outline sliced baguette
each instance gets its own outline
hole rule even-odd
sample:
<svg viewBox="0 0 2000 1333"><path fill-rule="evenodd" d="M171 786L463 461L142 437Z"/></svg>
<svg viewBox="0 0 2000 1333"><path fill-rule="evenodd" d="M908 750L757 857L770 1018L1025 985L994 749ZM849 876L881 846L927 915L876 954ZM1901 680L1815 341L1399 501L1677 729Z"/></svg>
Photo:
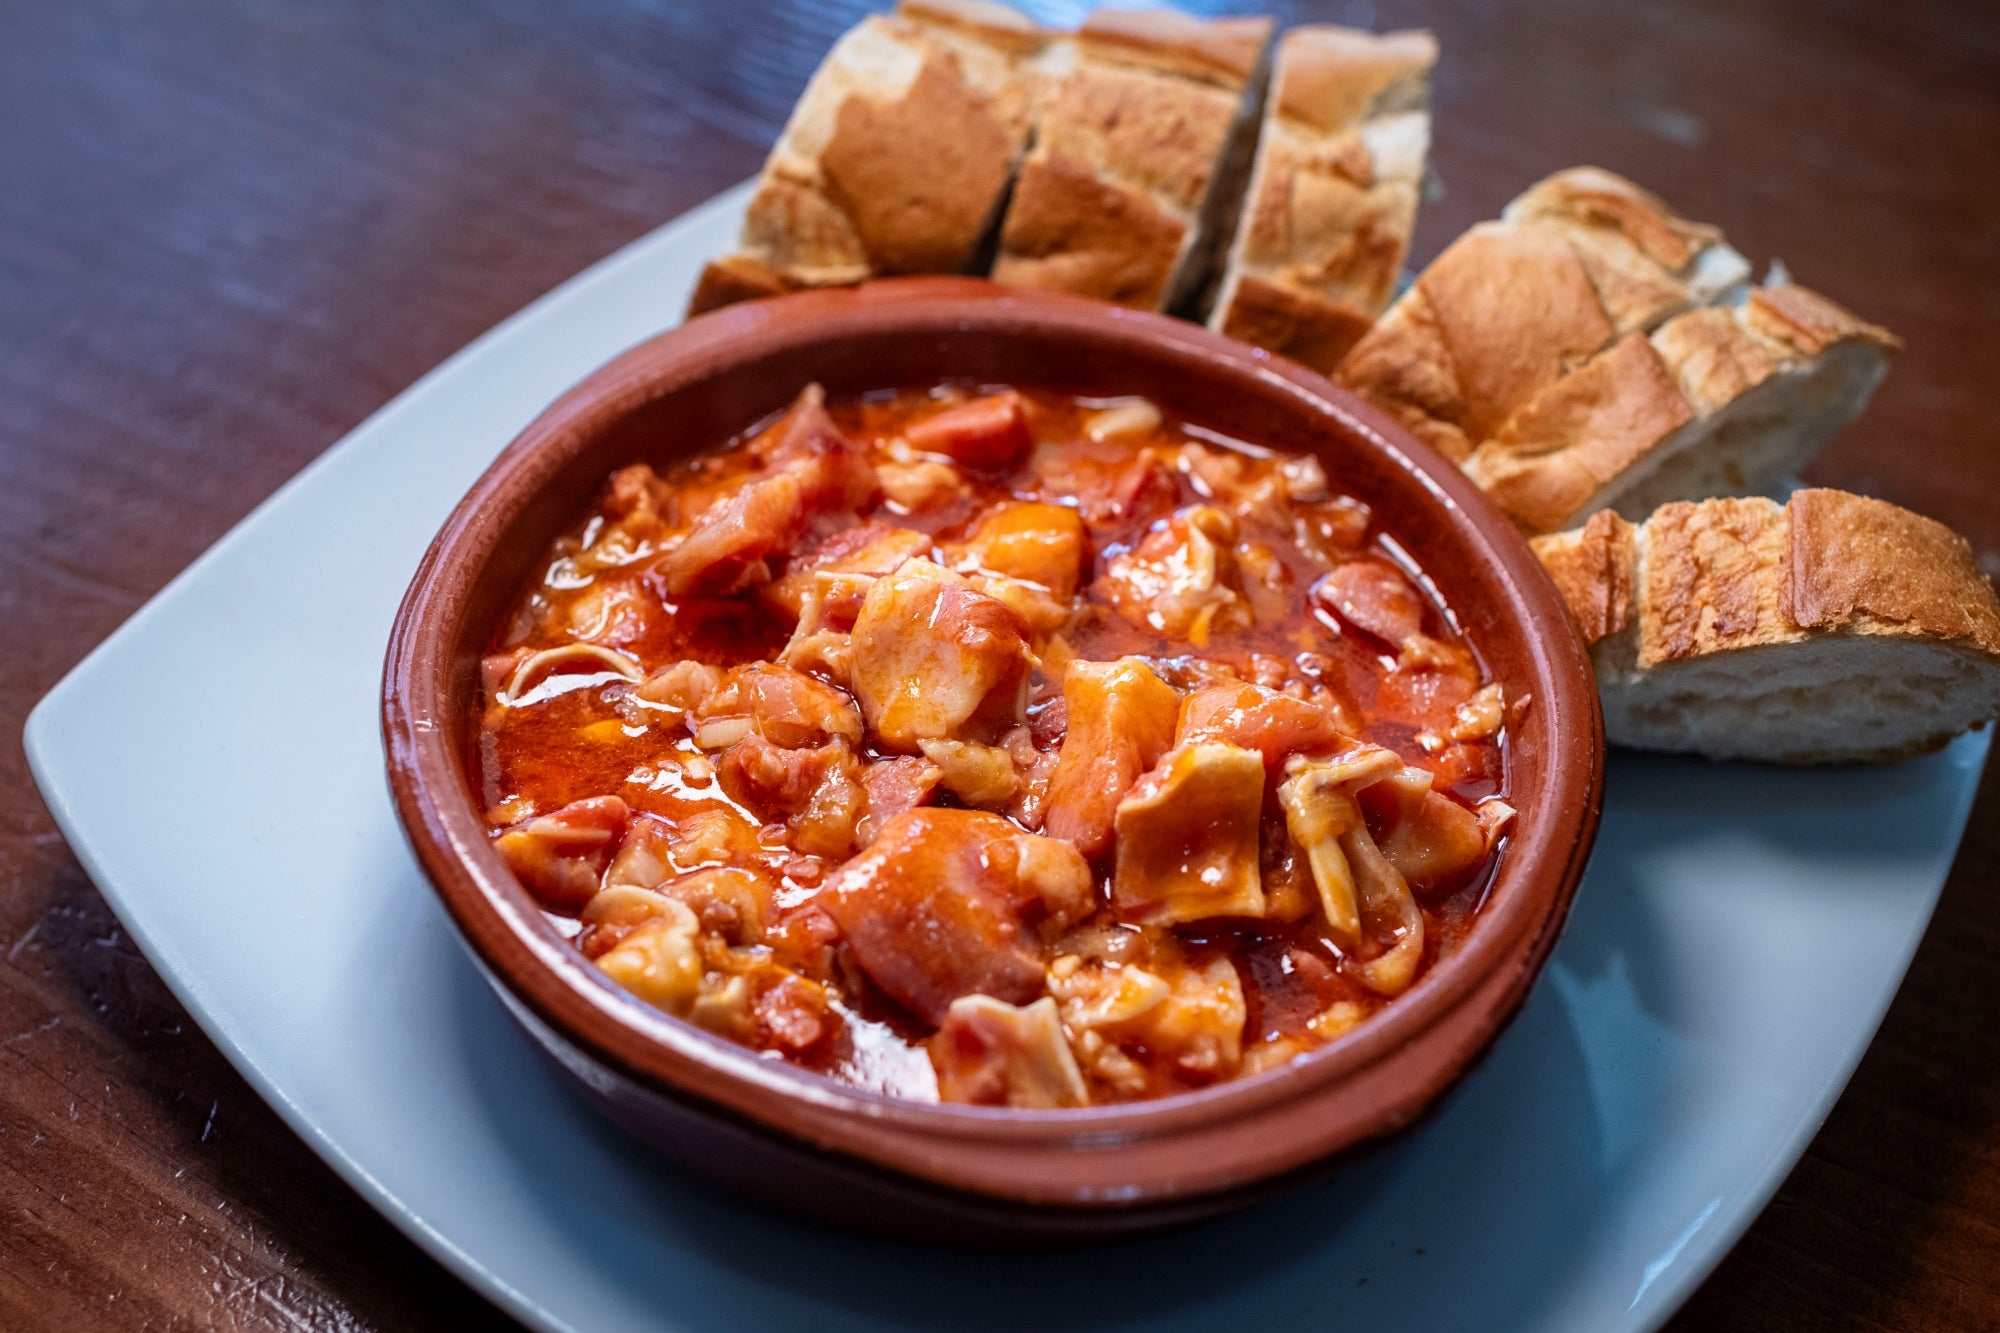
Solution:
<svg viewBox="0 0 2000 1333"><path fill-rule="evenodd" d="M1223 334L1284 354L1317 370L1332 371L1388 304L1404 263L1417 211L1430 137L1429 81L1438 46L1428 31L1404 31L1378 35L1331 24L1290 28L1279 42L1253 171L1208 325Z"/></svg>
<svg viewBox="0 0 2000 1333"><path fill-rule="evenodd" d="M704 271L690 304L691 315L739 300L805 287L846 284L883 274L963 271L994 219L1030 133L1046 79L1043 61L1052 36L1024 15L989 0L904 0L893 16L871 15L838 40L806 88L769 157L744 221L738 252L713 261Z"/></svg>
<svg viewBox="0 0 2000 1333"><path fill-rule="evenodd" d="M1272 22L1268 18L1194 19L1175 11L1104 11L1093 14L1075 34L1073 63L1057 82L1041 112L1033 149L1023 161L1002 226L992 278L1011 285L1067 291L1141 308L1162 309L1181 303L1202 282L1251 156Z"/></svg>
<svg viewBox="0 0 2000 1333"><path fill-rule="evenodd" d="M1859 412L1885 371L1895 337L1807 289L1779 280L1747 290L1748 265L1713 228L1686 221L1631 182L1593 167L1551 175L1508 206L1501 220L1477 225L1448 248L1346 357L1336 378L1379 404L1460 465L1530 533L1559 530L1600 507L1637 519L1665 501L1769 492L1809 461L1832 433Z"/></svg>
<svg viewBox="0 0 2000 1333"><path fill-rule="evenodd" d="M1789 763L1889 760L1933 749L1961 732L2000 716L2000 603L1965 541L1940 524L1885 502L1834 490L1805 489L1782 504L1762 497L1668 503L1638 525L1606 509L1578 528L1534 541L1591 647L1609 741L1637 748Z"/></svg>

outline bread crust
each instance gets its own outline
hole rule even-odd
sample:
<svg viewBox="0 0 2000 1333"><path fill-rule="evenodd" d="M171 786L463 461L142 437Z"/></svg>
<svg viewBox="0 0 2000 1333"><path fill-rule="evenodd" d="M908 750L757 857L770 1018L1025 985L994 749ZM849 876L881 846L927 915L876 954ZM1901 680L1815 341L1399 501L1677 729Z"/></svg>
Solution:
<svg viewBox="0 0 2000 1333"><path fill-rule="evenodd" d="M1042 50L1049 42L1051 33L1026 15L994 0L899 0L895 12L899 16L961 30L977 39L1016 53L1031 54Z"/></svg>
<svg viewBox="0 0 2000 1333"><path fill-rule="evenodd" d="M1210 82L1238 91L1249 81L1272 32L1273 20L1262 16L1202 20L1172 9L1130 10L1102 9L1093 12L1077 29L1078 46L1084 53L1099 60L1130 64Z"/></svg>
<svg viewBox="0 0 2000 1333"><path fill-rule="evenodd" d="M1415 30L1378 35L1330 25L1309 25L1289 30L1279 44L1256 160L1218 298L1209 317L1211 327L1328 372L1334 368L1386 306L1409 248L1428 145L1428 78L1438 50L1430 33Z"/></svg>
<svg viewBox="0 0 2000 1333"><path fill-rule="evenodd" d="M1581 509L1613 477L1694 418L1694 412L1663 361L1643 334L1631 333L1569 375L1556 380L1504 425L1497 436L1466 461L1465 470L1526 528L1552 531Z"/></svg>
<svg viewBox="0 0 2000 1333"><path fill-rule="evenodd" d="M842 103L820 161L828 195L850 220L873 272L883 274L954 272L964 266L1011 174L1016 145L983 98L965 82L954 56L943 54L927 60L905 96L892 103L857 96Z"/></svg>
<svg viewBox="0 0 2000 1333"><path fill-rule="evenodd" d="M1446 250L1347 356L1335 378L1388 410L1455 459L1530 533L1560 530L1600 504L1628 504L1632 518L1658 498L1770 489L1864 404L1898 340L1826 298L1794 284L1766 285L1727 305L1747 267L1714 228L1680 218L1648 191L1599 168L1576 168L1550 176L1510 203L1499 221L1476 225ZM1424 358L1421 374L1395 364L1413 355ZM1431 325L1436 338L1413 336ZM1402 310L1421 300L1414 318Z"/></svg>
<svg viewBox="0 0 2000 1333"><path fill-rule="evenodd" d="M1104 179L1083 164L1060 154L1035 156L1023 165L1003 230L1001 250L991 275L995 281L1018 286L1059 290L1140 308L1157 307L1186 238L1187 225L1160 209L1143 194Z"/></svg>
<svg viewBox="0 0 2000 1333"><path fill-rule="evenodd" d="M838 41L810 82L771 153L747 211L738 252L699 285L690 312L781 290L856 282L877 274L962 271L989 225L1027 140L1044 81L1034 62L1050 36L1026 16L989 0L907 0L893 16L870 15Z"/></svg>
<svg viewBox="0 0 2000 1333"><path fill-rule="evenodd" d="M1965 541L1940 524L1886 502L1841 491L1805 488L1783 504L1757 497L1671 503L1637 526L1604 509L1578 529L1540 537L1532 543L1593 650L1612 740L1654 748L1716 751L1717 741L1700 742L1703 682L1724 666L1740 677L1786 679L1785 689L1800 691L1794 645L1839 643L1907 645L1910 653L1944 653L1963 668L1956 722L1943 730L1918 704L1889 702L1908 711L1907 720L1879 719L1875 734L1906 734L1885 746L1816 742L1785 736L1782 721L1764 721L1765 734L1732 736L1720 744L1728 756L1811 762L1890 759L1936 747L1961 728L2000 716L2000 601ZM1688 735L1679 737L1652 720L1635 735L1621 730L1619 701L1632 691L1678 678ZM1831 696L1811 707L1843 706Z"/></svg>
<svg viewBox="0 0 2000 1333"><path fill-rule="evenodd" d="M1358 128L1388 93L1401 88L1402 95L1393 99L1393 109L1402 110L1424 101L1430 72L1437 60L1438 48L1434 35L1425 30L1400 30L1378 35L1334 24L1294 26L1283 37L1273 75L1271 115L1322 133L1335 134Z"/></svg>
<svg viewBox="0 0 2000 1333"><path fill-rule="evenodd" d="M1349 306L1309 290L1279 285L1248 274L1237 280L1219 325L1219 331L1230 337L1283 354L1309 366L1335 365L1373 322Z"/></svg>
<svg viewBox="0 0 2000 1333"><path fill-rule="evenodd" d="M1535 539L1534 548L1572 613L1588 646L1623 632L1632 621L1633 565L1633 525L1612 510L1599 510L1580 529Z"/></svg>
<svg viewBox="0 0 2000 1333"><path fill-rule="evenodd" d="M1464 417L1461 424L1470 438L1483 440L1495 435L1510 417L1575 365L1607 345L1616 333L1575 250L1561 236L1542 230L1480 223L1454 242L1418 279L1461 385Z"/></svg>
<svg viewBox="0 0 2000 1333"><path fill-rule="evenodd" d="M1830 489L1803 489L1787 501L1787 572L1780 594L1789 621L1802 629L1879 633L1898 632L1967 642L1985 653L2000 656L2000 607L1967 541L1942 524L1880 500Z"/></svg>
<svg viewBox="0 0 2000 1333"><path fill-rule="evenodd" d="M741 253L732 253L708 262L704 267L689 305L690 316L740 302L776 295L800 288L783 274L755 256Z"/></svg>
<svg viewBox="0 0 2000 1333"><path fill-rule="evenodd" d="M1084 24L1076 36L1077 58L1044 103L1033 148L1022 164L1001 229L992 277L1003 283L1068 291L1144 308L1160 308L1179 299L1207 265L1205 237L1218 186L1246 127L1242 107L1261 87L1259 59L1272 27L1268 18L1203 21L1163 11L1101 11Z"/></svg>

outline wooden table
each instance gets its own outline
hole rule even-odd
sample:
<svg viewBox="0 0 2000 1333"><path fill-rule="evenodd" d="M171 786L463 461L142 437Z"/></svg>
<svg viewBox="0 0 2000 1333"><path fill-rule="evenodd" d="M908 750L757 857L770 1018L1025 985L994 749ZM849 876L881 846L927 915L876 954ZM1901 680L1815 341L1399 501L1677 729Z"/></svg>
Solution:
<svg viewBox="0 0 2000 1333"><path fill-rule="evenodd" d="M859 6L798 0L701 4L368 1L341 6L101 2L9 6L0 59L0 732L16 737L30 705L88 650L283 480L444 356L563 277L754 171L812 65ZM1865 419L1827 451L1818 478L1889 497L1955 524L2000 571L2000 436L1990 412L2000 277L2000 11L1979 5L1569 0L1518 6L1355 1L1294 14L1434 27L1444 43L1434 156L1450 191L1423 215L1418 261L1550 168L1590 160L1634 174L1684 209L1908 338L1908 351ZM375 1215L290 1134L194 1027L123 933L52 825L12 741L0 748L0 1325L10 1329L480 1328L504 1322ZM1957 867L1899 1000L1837 1109L1769 1210L1683 1314L1684 1327L1773 1330L2000 1328L2000 785L1989 772Z"/></svg>

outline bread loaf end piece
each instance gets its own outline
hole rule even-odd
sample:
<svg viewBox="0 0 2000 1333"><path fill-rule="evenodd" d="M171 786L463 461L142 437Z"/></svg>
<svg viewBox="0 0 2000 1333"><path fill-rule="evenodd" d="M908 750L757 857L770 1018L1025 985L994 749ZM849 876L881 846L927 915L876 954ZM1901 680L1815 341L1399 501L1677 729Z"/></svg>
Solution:
<svg viewBox="0 0 2000 1333"><path fill-rule="evenodd" d="M769 156L745 216L738 252L712 264L697 288L689 313L776 291L852 283L883 274L963 272L991 227L1029 135L1045 85L1040 58L1050 36L1025 16L989 0L909 0L893 15L871 15L840 38L816 71Z"/></svg>
<svg viewBox="0 0 2000 1333"><path fill-rule="evenodd" d="M1416 30L1377 34L1331 25L1306 25L1288 30L1278 45L1254 165L1207 322L1218 332L1276 351L1321 371L1332 371L1389 303L1404 262L1415 220L1429 144L1429 79L1438 54L1434 37Z"/></svg>
<svg viewBox="0 0 2000 1333"><path fill-rule="evenodd" d="M1641 520L1666 501L1770 493L1807 463L1833 433L1858 414L1885 373L1896 338L1812 291L1782 280L1747 289L1748 266L1715 229L1680 217L1652 194L1600 168L1577 168L1548 177L1512 202L1497 222L1479 224L1450 245L1350 353L1336 376L1438 445L1530 533L1559 531L1601 507Z"/></svg>
<svg viewBox="0 0 2000 1333"><path fill-rule="evenodd" d="M1271 23L1267 17L1199 20L1171 11L1099 11L1077 30L1074 60L1055 82L1038 120L1034 146L1022 164L1001 228L993 279L1013 285L1072 292L1139 308L1164 309L1182 302L1203 280L1213 234L1244 174L1261 104Z"/></svg>
<svg viewBox="0 0 2000 1333"><path fill-rule="evenodd" d="M1761 497L1670 503L1637 525L1603 510L1578 529L1538 538L1533 542L1590 643L1609 740L1626 747L1795 764L1889 760L1929 750L2000 715L2000 603L1965 542L1940 524L1883 501L1832 490L1799 490L1784 505Z"/></svg>

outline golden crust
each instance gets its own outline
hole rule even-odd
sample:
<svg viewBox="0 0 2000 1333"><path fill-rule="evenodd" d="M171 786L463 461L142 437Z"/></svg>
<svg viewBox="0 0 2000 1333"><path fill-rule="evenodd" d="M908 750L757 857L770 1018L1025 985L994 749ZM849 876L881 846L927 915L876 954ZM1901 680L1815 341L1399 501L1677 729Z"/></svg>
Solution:
<svg viewBox="0 0 2000 1333"><path fill-rule="evenodd" d="M1642 588L1638 664L1642 669L1676 659L1795 640L1803 636L1785 613L1780 591L1786 548L1781 506L1767 498L1753 497L1670 503L1656 510L1644 526L1647 539Z"/></svg>
<svg viewBox="0 0 2000 1333"><path fill-rule="evenodd" d="M1902 345L1889 331L1864 321L1824 296L1795 284L1761 287L1751 293L1744 312L1745 323L1757 332L1791 346L1803 355L1814 356L1841 341L1860 340L1892 351Z"/></svg>
<svg viewBox="0 0 2000 1333"><path fill-rule="evenodd" d="M1371 326L1373 318L1341 303L1308 290L1278 285L1248 274L1239 279L1220 329L1224 335L1285 355L1315 369L1331 370Z"/></svg>
<svg viewBox="0 0 2000 1333"><path fill-rule="evenodd" d="M1023 15L986 0L908 0L894 16L870 16L838 41L808 86L770 157L746 213L738 253L697 289L696 301L739 299L773 284L745 266L749 258L776 274L782 288L844 284L882 273L959 271L965 266L1000 200L1028 134L1043 81L1032 57L1048 36Z"/></svg>
<svg viewBox="0 0 2000 1333"><path fill-rule="evenodd" d="M859 281L869 275L866 254L851 219L820 188L780 172L767 172L748 204L741 236L743 251L758 255L765 263L802 285Z"/></svg>
<svg viewBox="0 0 2000 1333"><path fill-rule="evenodd" d="M1692 420L1695 414L1651 344L1635 332L1547 388L1466 462L1466 470L1501 506L1532 532L1558 528L1616 475Z"/></svg>
<svg viewBox="0 0 2000 1333"><path fill-rule="evenodd" d="M1652 334L1653 345L1674 375L1683 394L1700 414L1712 414L1777 371L1783 365L1783 350L1749 329L1731 309L1703 308L1670 319Z"/></svg>
<svg viewBox="0 0 2000 1333"><path fill-rule="evenodd" d="M1462 429L1475 441L1489 437L1569 367L1608 344L1616 333L1577 255L1560 234L1491 223L1477 225L1452 244L1418 279L1451 360L1463 395Z"/></svg>
<svg viewBox="0 0 2000 1333"><path fill-rule="evenodd" d="M1967 542L1942 524L1880 500L1827 489L1796 491L1787 503L1788 531L1786 576L1780 592L1789 619L1802 629L1854 629L1861 632L1917 634L1970 643L1985 653L2000 655L2000 603Z"/></svg>
<svg viewBox="0 0 2000 1333"><path fill-rule="evenodd" d="M1531 544L1565 600L1588 646L1620 633L1632 622L1633 562L1633 525L1611 510L1599 510L1580 529L1536 538Z"/></svg>
<svg viewBox="0 0 2000 1333"><path fill-rule="evenodd" d="M1591 643L1621 632L1628 622L1638 537L1644 538L1644 569L1637 607L1640 668L1721 652L1793 642L1813 634L1920 637L1951 642L2000 659L2000 598L1979 568L1969 544L1942 524L1884 501L1830 489L1803 489L1783 504L1765 498L1724 498L1666 504L1636 528L1607 509L1593 514L1581 529L1536 538L1532 544Z"/></svg>
<svg viewBox="0 0 2000 1333"><path fill-rule="evenodd" d="M1566 221L1583 226L1607 228L1621 234L1662 267L1678 272L1686 267L1700 249L1721 239L1719 230L1678 217L1661 199L1626 179L1597 167L1585 166L1558 171L1531 187L1507 207L1508 220L1548 219Z"/></svg>
<svg viewBox="0 0 2000 1333"><path fill-rule="evenodd" d="M1715 450L1718 469L1790 467L1865 401L1881 371L1873 355L1817 361L1840 343L1893 351L1895 338L1809 290L1791 285L1757 288L1731 307L1708 305L1737 290L1745 266L1714 229L1677 217L1657 197L1606 171L1581 167L1547 177L1510 204L1499 222L1478 224L1454 242L1349 354L1338 379L1390 410L1424 439L1448 441L1468 472L1532 532L1572 524L1584 505L1647 485L1689 486ZM1773 391L1761 418L1751 407L1711 426L1705 423L1781 372L1799 372L1791 391ZM1625 474L1656 449L1685 447L1693 453L1679 471ZM1758 490L1780 478L1746 471L1736 488ZM1421 357L1417 371L1398 371L1394 357ZM1401 314L1419 296L1426 306L1414 319ZM1434 325L1436 338L1412 336Z"/></svg>
<svg viewBox="0 0 2000 1333"><path fill-rule="evenodd" d="M1428 32L1374 34L1328 25L1312 25L1290 30L1279 45L1258 155L1222 289L1225 297L1209 318L1215 329L1330 372L1389 302L1408 249L1416 215L1423 156L1428 141L1427 80L1438 48ZM1367 136L1385 107L1402 118L1385 161L1377 161Z"/></svg>
<svg viewBox="0 0 2000 1333"><path fill-rule="evenodd" d="M1193 212L1205 195L1237 109L1237 95L1183 79L1167 78L1148 70L1085 61L1062 81L1045 110L1034 156L1060 154L1121 185L1156 192L1170 207Z"/></svg>
<svg viewBox="0 0 2000 1333"><path fill-rule="evenodd" d="M1060 290L1133 306L1157 307L1186 235L1186 224L1163 211L1148 196L1101 178L1083 164L1060 154L1032 157L1023 166L1002 233L1001 252L991 275L995 281L1018 286Z"/></svg>
<svg viewBox="0 0 2000 1333"><path fill-rule="evenodd" d="M1078 47L1089 56L1210 81L1238 91L1247 84L1271 35L1273 20L1267 16L1201 20L1174 10L1103 10L1092 13L1077 30Z"/></svg>
<svg viewBox="0 0 2000 1333"><path fill-rule="evenodd" d="M942 52L929 56L905 96L892 102L852 96L841 105L820 160L829 198L847 215L874 271L883 274L953 272L964 267L1011 174L1017 145L992 113L989 102L966 83L953 54Z"/></svg>
<svg viewBox="0 0 2000 1333"><path fill-rule="evenodd" d="M799 289L800 285L755 256L737 253L719 257L705 265L689 305L690 316L744 301L762 298Z"/></svg>
<svg viewBox="0 0 2000 1333"><path fill-rule="evenodd" d="M1031 54L1045 48L1051 37L1051 33L1026 14L993 0L899 0L895 10L897 16L959 29L996 47L1023 54Z"/></svg>
<svg viewBox="0 0 2000 1333"><path fill-rule="evenodd" d="M1078 32L1079 58L1052 91L1039 119L1034 148L1022 166L1000 233L1000 252L991 274L997 281L1074 292L1148 309L1179 300L1206 265L1211 196L1240 136L1243 90L1269 35L1269 19L1203 22L1175 13L1102 12ZM1223 65L1242 73L1224 78Z"/></svg>
<svg viewBox="0 0 2000 1333"><path fill-rule="evenodd" d="M1422 288L1414 288L1371 328L1338 367L1335 382L1368 398L1418 437L1453 462L1463 463L1474 443L1457 423L1465 418L1464 396L1451 355Z"/></svg>
<svg viewBox="0 0 2000 1333"><path fill-rule="evenodd" d="M1784 505L1761 497L1667 504L1636 527L1603 510L1579 529L1537 538L1532 544L1592 645L1612 740L1654 748L1799 763L1894 759L1936 748L1961 729L2000 715L2000 601L1963 540L1931 520L1882 501L1832 490L1801 490ZM1857 733L1845 738L1824 709L1856 709ZM1909 657L1849 653L1849 647L1907 644ZM1871 664L1872 679L1840 677L1842 661ZM1816 657L1803 649L1830 642L1849 646Z"/></svg>
<svg viewBox="0 0 2000 1333"><path fill-rule="evenodd" d="M1418 84L1417 96L1438 56L1437 40L1426 30L1404 30L1380 35L1333 25L1304 25L1287 30L1280 43L1274 69L1271 99L1272 114L1319 133L1335 133L1357 127L1384 94L1400 85Z"/></svg>

